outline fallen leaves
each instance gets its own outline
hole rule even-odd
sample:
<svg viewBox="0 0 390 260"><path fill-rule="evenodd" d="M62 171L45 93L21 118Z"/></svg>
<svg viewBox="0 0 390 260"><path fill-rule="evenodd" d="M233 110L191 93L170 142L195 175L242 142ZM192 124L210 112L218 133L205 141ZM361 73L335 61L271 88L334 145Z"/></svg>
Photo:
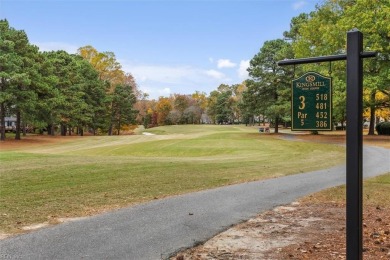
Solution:
<svg viewBox="0 0 390 260"><path fill-rule="evenodd" d="M307 259L330 260L341 260L346 259L346 233L345 205L334 203L311 203L295 204L284 207L280 207L274 210L266 212L215 237L203 245L182 252L170 259L286 259L299 260ZM390 259L390 209L376 206L365 206L363 217L363 258L367 260ZM256 243L260 245L268 242L273 245L269 247L254 247ZM282 243L278 244L273 242L282 240L289 241L287 245ZM245 239L245 243L241 243L237 237ZM259 236L247 235L249 234L260 234ZM247 240L252 238L252 243Z"/></svg>

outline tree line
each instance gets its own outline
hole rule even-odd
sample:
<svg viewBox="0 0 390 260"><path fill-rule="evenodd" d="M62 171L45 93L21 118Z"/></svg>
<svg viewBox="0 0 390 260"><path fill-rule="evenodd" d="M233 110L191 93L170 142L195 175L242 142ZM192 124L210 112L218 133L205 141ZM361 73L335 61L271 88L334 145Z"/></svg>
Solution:
<svg viewBox="0 0 390 260"><path fill-rule="evenodd" d="M346 123L346 67L345 60L331 63L301 65L292 67L278 67L277 62L284 59L290 59L341 54L346 52L346 33L353 28L358 28L364 33L364 43L365 51L378 51L378 58L364 60L364 117L369 119L369 134L374 134L374 127L379 118L390 121L390 22L390 2L383 0L329 0L320 5L316 5L316 10L308 14L303 13L296 17L292 18L289 30L283 33L283 38L266 41L255 56L251 59L248 70L250 78L240 84L230 85L222 84L207 96L203 93L203 101L198 101L199 93L195 93L190 99L196 97L194 101L188 103L187 110L195 104L202 104L194 111L198 111L195 118L200 119L202 110L206 112L208 122L215 123L233 123L237 122L251 124L259 120L268 119L274 126L277 133L279 124L289 124L291 120L291 80L301 75L306 71L316 71L333 79L333 121L343 128ZM180 95L174 95L169 98L163 97L148 107L149 125L185 123L194 123L188 120L188 112L182 102L175 100L184 98Z"/></svg>
<svg viewBox="0 0 390 260"><path fill-rule="evenodd" d="M197 91L191 95L177 94L149 101L147 94L139 91L132 75L124 72L112 52L99 52L91 46L86 46L79 49L77 54L69 54L64 51L48 52L40 52L38 48L29 44L26 33L11 28L6 20L0 21L0 99L1 139L5 138L4 125L4 115L9 114L16 115L18 131L23 129L23 125L33 125L46 129L50 135L59 130L62 135L75 131L80 135L86 129L94 134L119 134L123 127L130 124L142 124L146 127L171 124L196 124L203 123L224 124L241 123L252 124L256 121L267 119L274 125L277 133L279 124L291 122L291 80L307 71L313 70L333 78L333 120L343 126L347 120L345 103L346 93L346 61L283 67L277 66L278 60L329 55L346 53L346 32L356 27L363 32L365 51L378 51L377 58L364 60L364 101L365 115L370 121L369 134L374 134L374 127L378 117L390 120L390 8L390 3L386 0L327 0L321 5L317 5L315 11L292 18L289 30L284 32L282 38L266 41L251 60L248 70L250 78L239 84L230 85L222 84L208 94Z"/></svg>
<svg viewBox="0 0 390 260"><path fill-rule="evenodd" d="M62 135L76 133L82 135L86 129L94 134L105 132L110 135L115 131L119 134L122 126L134 123L138 112L134 108L137 93L135 81L131 74L125 74L112 52L99 52L91 46L86 46L79 49L77 54L69 54L63 51L40 52L37 46L31 45L25 32L11 28L7 20L0 20L0 102L1 140L5 140L5 116L16 116L15 139L20 139L21 132L31 127L46 131L50 135L54 135L57 130Z"/></svg>

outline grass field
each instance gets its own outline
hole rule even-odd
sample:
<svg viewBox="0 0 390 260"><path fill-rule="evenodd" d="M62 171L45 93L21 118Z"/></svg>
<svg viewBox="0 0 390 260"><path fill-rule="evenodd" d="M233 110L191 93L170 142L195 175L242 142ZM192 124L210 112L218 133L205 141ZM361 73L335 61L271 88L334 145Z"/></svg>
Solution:
<svg viewBox="0 0 390 260"><path fill-rule="evenodd" d="M255 127L233 126L193 125L195 126L173 126L148 129L148 135L48 138L45 142L35 141L32 137L32 144L10 146L0 149L0 233L18 233L23 226L46 222L54 223L60 218L86 216L121 207L168 196L237 183L276 177L324 168L343 163L345 154L343 146L283 139L281 135L259 134Z"/></svg>

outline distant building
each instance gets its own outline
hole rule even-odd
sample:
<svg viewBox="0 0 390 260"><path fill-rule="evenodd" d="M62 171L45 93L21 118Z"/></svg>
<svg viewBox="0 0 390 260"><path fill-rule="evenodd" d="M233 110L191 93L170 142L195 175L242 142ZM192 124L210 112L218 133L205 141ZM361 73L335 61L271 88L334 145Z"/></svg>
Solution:
<svg viewBox="0 0 390 260"><path fill-rule="evenodd" d="M7 132L11 132L16 130L16 117L6 117L4 118L5 120L5 131Z"/></svg>

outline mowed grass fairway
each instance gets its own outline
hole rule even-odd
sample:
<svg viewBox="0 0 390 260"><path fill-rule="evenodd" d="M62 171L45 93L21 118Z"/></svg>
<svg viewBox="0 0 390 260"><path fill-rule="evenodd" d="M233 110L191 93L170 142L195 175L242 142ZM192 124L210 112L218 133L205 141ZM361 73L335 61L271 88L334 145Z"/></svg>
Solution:
<svg viewBox="0 0 390 260"><path fill-rule="evenodd" d="M64 137L67 141L59 137L55 138L61 141L39 145L10 147L0 150L0 228L2 233L17 233L25 226L44 222L55 223L61 218L86 216L126 206L159 198L237 183L276 177L305 172L330 167L344 162L345 148L338 145L282 139L283 135L258 134L257 127L198 125L157 127L146 131L155 135L104 136L91 137Z"/></svg>

